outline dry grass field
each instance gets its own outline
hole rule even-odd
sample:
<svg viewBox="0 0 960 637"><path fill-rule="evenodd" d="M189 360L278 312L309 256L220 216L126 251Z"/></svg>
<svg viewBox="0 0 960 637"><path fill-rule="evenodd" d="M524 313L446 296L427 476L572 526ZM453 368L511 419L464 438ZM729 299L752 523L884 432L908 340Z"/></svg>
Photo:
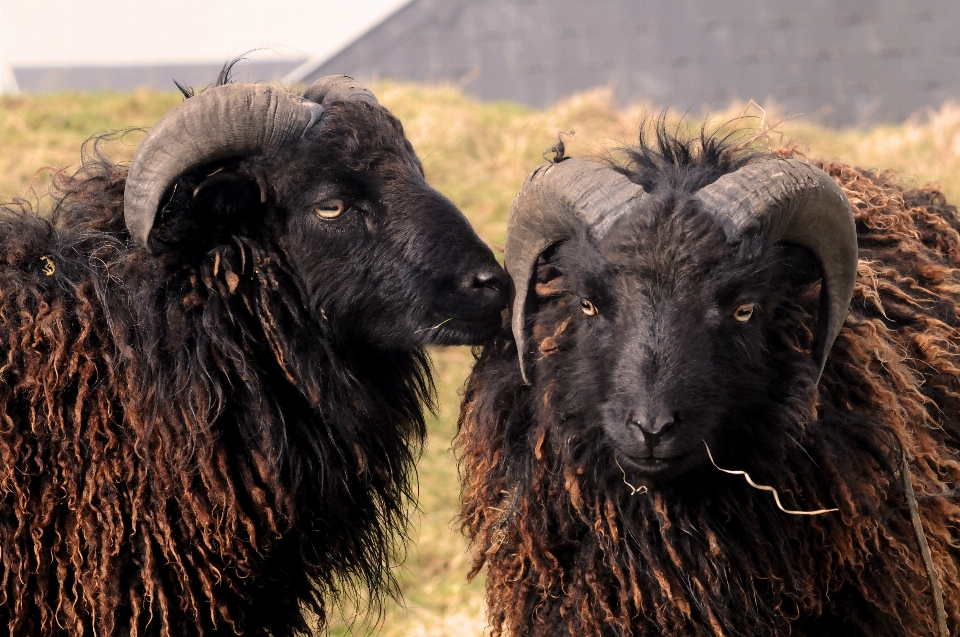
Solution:
<svg viewBox="0 0 960 637"><path fill-rule="evenodd" d="M556 143L558 133L563 131L568 156L601 156L634 139L641 120L659 114L659 105L615 105L608 89L577 94L543 111L505 103L478 103L455 88L382 83L371 86L383 104L399 116L425 164L428 180L463 209L481 236L495 246L502 245L510 203L526 175L542 161L542 152ZM389 604L379 625L354 613L355 603L348 602L329 627L332 635L365 634L375 629L383 636L451 637L483 635L483 576L470 583L465 578L470 562L454 519L459 491L456 465L449 448L455 432L459 390L473 360L465 347L434 351L439 408L431 422L429 443L419 466L419 510L412 514L412 540L405 563L397 574L405 599L404 605ZM947 105L936 111L920 113L903 125L837 130L824 129L770 106L765 112L752 103L715 112L708 119L708 131L724 124L757 132L778 124L757 143L776 146L793 140L811 157L832 158L874 169L895 169L907 183L940 182L952 200L960 196L960 105ZM82 142L99 131L149 126L181 99L176 92L136 92L91 95L73 94L0 98L0 200L42 192L49 175L40 168L77 165ZM130 132L106 146L116 158L130 159L142 133ZM699 129L703 120L689 114L680 119L672 114L667 118L681 127Z"/></svg>

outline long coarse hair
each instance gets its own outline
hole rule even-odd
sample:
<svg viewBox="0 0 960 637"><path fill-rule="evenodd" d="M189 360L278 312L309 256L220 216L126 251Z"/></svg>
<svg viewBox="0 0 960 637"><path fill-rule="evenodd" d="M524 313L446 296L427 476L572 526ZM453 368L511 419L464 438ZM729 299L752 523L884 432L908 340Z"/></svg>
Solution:
<svg viewBox="0 0 960 637"><path fill-rule="evenodd" d="M432 395L428 360L422 350L374 351L316 317L277 245L242 232L200 260L172 254L158 258L134 247L121 217L126 168L103 157L92 142L77 173L55 172L45 212L23 199L0 208L0 414L0 624L11 634L188 635L305 633L323 620L326 609L354 587L368 592L374 614L384 596L397 593L391 569L401 557L414 464L425 433L421 407Z"/></svg>

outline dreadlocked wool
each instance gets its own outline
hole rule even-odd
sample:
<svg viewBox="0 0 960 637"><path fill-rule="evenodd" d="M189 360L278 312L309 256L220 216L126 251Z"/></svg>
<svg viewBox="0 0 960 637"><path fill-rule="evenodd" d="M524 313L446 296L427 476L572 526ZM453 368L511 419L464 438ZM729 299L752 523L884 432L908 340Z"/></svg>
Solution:
<svg viewBox="0 0 960 637"><path fill-rule="evenodd" d="M937 632L933 597L900 476L900 453L905 454L952 634L960 632L960 265L960 219L937 187L904 188L889 171L877 174L834 162L816 164L842 186L854 209L859 240L859 269L852 306L827 362L819 387L759 386L765 421L744 423L722 434L738 443L719 466L748 471L758 483L775 486L788 509L840 509L823 515L796 517L778 510L770 494L752 489L740 476L725 476L708 464L671 482L639 486L604 439L603 430L579 416L597 401L597 380L576 369L576 341L569 320L549 310L557 290L539 282L535 292L542 309L532 317L536 380L524 386L510 330L483 351L466 389L456 444L463 483L462 525L474 549L473 577L486 568L488 613L493 635L872 635L931 635ZM785 302L774 320L783 337L769 345L778 359L812 374L809 359L818 288ZM699 161L680 152L665 161ZM569 380L563 393L556 389L559 376Z"/></svg>
<svg viewBox="0 0 960 637"><path fill-rule="evenodd" d="M424 433L421 406L430 394L429 365L422 350L374 352L355 345L347 352L335 349L328 325L312 320L295 277L271 249L244 236L216 249L197 272L173 259L162 268L151 254L130 248L122 214L126 169L88 158L78 174L56 173L52 191L57 206L51 219L34 215L25 201L0 210L0 415L0 633L11 635L135 635L288 634L308 631L306 609L322 623L325 605L347 588L363 585L377 597L392 590L391 567L406 529L404 509L413 462Z"/></svg>

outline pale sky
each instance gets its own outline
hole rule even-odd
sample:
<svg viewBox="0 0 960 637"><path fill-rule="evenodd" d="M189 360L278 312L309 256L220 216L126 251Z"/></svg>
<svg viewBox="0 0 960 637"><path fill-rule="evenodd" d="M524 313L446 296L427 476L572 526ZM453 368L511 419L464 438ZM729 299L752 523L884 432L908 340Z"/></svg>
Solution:
<svg viewBox="0 0 960 637"><path fill-rule="evenodd" d="M410 0L0 0L0 66L108 64L130 64L191 61L220 62L255 48L267 48L257 56L293 58L330 55Z"/></svg>

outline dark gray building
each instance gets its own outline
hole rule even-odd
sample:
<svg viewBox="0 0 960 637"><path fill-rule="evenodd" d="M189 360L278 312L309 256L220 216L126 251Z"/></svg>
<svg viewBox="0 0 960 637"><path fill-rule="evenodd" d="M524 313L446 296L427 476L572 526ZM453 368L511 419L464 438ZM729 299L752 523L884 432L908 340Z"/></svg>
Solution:
<svg viewBox="0 0 960 637"><path fill-rule="evenodd" d="M460 82L468 92L483 99L507 99L542 106L574 92L610 84L621 101L648 99L659 105L671 105L681 110L720 108L732 100L776 101L787 114L801 113L827 123L845 124L902 119L916 110L960 96L960 0L414 0L325 62L304 65L285 79L305 82L330 73L347 73L362 81L378 76L429 82Z"/></svg>
<svg viewBox="0 0 960 637"><path fill-rule="evenodd" d="M31 93L46 93L64 91L130 90L143 87L167 90L175 90L174 80L185 86L201 88L214 80L224 64L220 63L194 64L189 63L158 65L99 65L77 66L25 66L12 68L16 86L20 91ZM233 75L236 81L250 82L275 80L302 64L304 59L289 60L242 60L233 68Z"/></svg>

